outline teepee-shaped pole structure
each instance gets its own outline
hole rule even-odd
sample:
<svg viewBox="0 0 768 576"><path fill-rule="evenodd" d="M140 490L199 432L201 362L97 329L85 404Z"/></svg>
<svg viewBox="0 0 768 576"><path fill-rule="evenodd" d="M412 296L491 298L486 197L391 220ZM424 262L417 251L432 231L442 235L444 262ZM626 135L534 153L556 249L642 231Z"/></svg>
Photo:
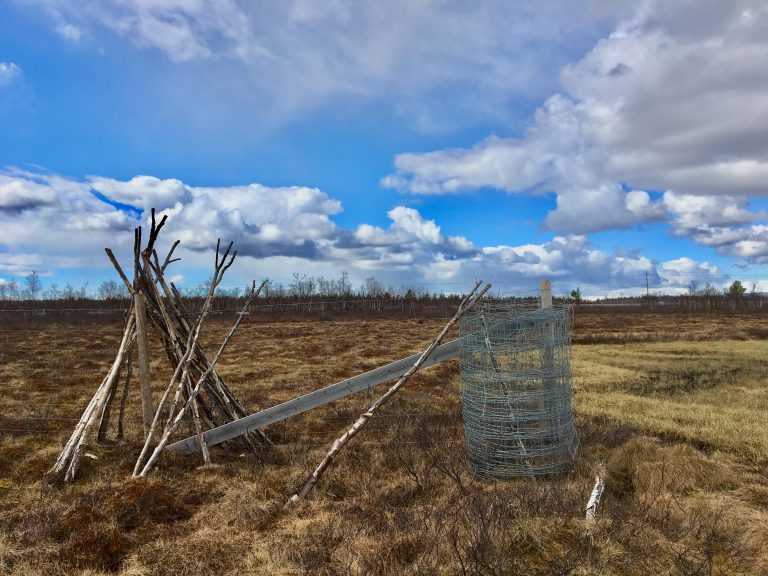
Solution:
<svg viewBox="0 0 768 576"><path fill-rule="evenodd" d="M216 372L215 365L229 340L242 319L242 312L213 361L208 360L199 342L201 327L210 310L216 289L237 255L231 242L222 255L219 242L216 250L215 271L208 295L196 319L188 312L175 285L165 279L165 271L169 265L180 260L172 257L179 240L172 245L162 264L155 247L158 236L166 221L166 215L157 224L154 208L151 213L151 226L147 244L142 250L142 229L137 226L134 237L134 279L130 282L110 248L104 249L131 295L131 304L127 312L122 338L112 366L84 411L76 427L47 476L53 482L74 480L84 445L91 431L97 427L99 441L105 440L122 371L126 373L118 418L118 439L123 437L125 405L130 386L132 350L137 349L144 442L145 446L140 462L151 444L169 394L175 389L174 401L169 405L163 434L145 473L153 466L169 437L180 425L183 417L190 417L200 441L204 463L210 463L210 455L203 439L203 431L242 418L247 412ZM149 369L149 327L159 339L170 364L176 368L170 383L157 407L152 406L152 376ZM239 437L248 447L255 448L255 443L271 444L262 430L254 430ZM257 290L255 283L246 298L244 311L263 288L264 282Z"/></svg>

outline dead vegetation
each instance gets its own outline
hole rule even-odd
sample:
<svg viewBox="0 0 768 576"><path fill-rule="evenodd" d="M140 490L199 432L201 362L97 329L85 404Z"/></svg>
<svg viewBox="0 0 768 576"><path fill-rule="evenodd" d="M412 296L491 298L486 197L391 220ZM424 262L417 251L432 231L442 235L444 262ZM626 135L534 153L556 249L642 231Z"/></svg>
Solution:
<svg viewBox="0 0 768 576"><path fill-rule="evenodd" d="M584 345L574 346L575 399L582 450L571 473L544 481L482 482L474 479L465 465L456 362L445 363L416 374L408 388L386 405L305 500L287 512L282 506L342 430L382 392L376 390L348 398L266 429L276 446L247 454L236 446L211 451L214 467L201 469L201 458L166 455L151 478L128 478L142 444L139 396L129 401L125 443L89 444L83 461L76 484L62 489L47 487L42 478L109 365L122 330L119 324L88 329L72 325L46 326L33 330L0 330L0 574L678 574L764 574L768 572L768 438L764 429L768 410L768 344L755 340L719 340L729 323L712 332L705 314L702 322L689 318L666 326L689 331L673 342ZM244 405L254 411L411 353L426 345L444 321L390 320L245 323L218 371ZM595 525L588 529L583 519L597 461L605 461L607 486ZM587 324L577 318L576 341L618 342L620 318ZM213 322L204 333L205 349L215 348L230 324ZM160 349L152 351L152 374L170 374ZM662 320L654 318L633 327L646 334L663 332Z"/></svg>

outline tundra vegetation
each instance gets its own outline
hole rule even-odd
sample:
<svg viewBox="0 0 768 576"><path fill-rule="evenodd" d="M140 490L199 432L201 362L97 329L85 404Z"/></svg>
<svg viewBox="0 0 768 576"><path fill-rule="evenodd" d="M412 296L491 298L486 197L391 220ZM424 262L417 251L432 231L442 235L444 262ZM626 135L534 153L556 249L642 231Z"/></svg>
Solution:
<svg viewBox="0 0 768 576"><path fill-rule="evenodd" d="M238 445L210 450L214 466L202 467L201 456L165 455L149 477L129 478L143 441L138 385L131 388L124 442L90 443L74 485L57 489L42 480L111 362L121 334L122 322L53 322L42 317L0 328L0 574L463 574L767 574L768 568L768 349L766 319L756 313L584 310L576 311L573 354L574 398L581 449L571 472L553 478L492 483L474 479L465 462L457 361L450 361L417 373L407 387L378 413L304 501L287 510L282 506L321 458L331 441L382 393L382 389L356 395L265 429L276 445L245 454ZM248 316L217 369L244 405L255 411L423 349L446 322L443 318L369 316L350 318ZM594 523L585 523L584 510L600 462L604 463L606 488ZM232 323L212 318L203 331L203 347L214 350ZM151 351L152 374L169 374L172 370L158 346ZM195 431L182 427L179 437Z"/></svg>

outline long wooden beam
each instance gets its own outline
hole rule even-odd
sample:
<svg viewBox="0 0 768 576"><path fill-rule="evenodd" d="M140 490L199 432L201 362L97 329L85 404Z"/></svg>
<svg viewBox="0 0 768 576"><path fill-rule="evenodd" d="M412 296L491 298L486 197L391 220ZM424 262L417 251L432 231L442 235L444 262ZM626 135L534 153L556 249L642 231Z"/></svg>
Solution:
<svg viewBox="0 0 768 576"><path fill-rule="evenodd" d="M208 447L230 440L251 430L269 425L356 393L373 387L403 375L412 367L422 354L421 352L413 355L317 390L215 428L204 433L205 441ZM459 352L459 339L440 345L422 366L424 368L458 356ZM198 436L193 436L167 446L167 449L186 454L198 452L200 448Z"/></svg>

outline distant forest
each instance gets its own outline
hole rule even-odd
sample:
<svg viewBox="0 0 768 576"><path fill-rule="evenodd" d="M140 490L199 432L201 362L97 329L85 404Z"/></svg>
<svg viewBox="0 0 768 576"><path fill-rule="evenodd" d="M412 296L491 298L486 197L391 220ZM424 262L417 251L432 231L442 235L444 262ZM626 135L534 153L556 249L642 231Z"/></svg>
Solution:
<svg viewBox="0 0 768 576"><path fill-rule="evenodd" d="M423 288L405 287L398 289L386 286L374 277L367 278L358 288L353 286L345 271L338 278L330 279L295 273L291 282L287 284L268 282L260 297L249 307L248 314L256 317L291 316L336 317L395 316L448 317L461 300L461 295L431 292ZM68 283L62 289L54 283L44 290L39 274L34 272L19 280L0 284L0 324L58 321L71 322L111 321L121 316L129 305L129 292L125 285L114 280L104 280L94 291L86 284L76 287ZM670 311L706 311L757 312L767 310L765 295L754 290L748 291L737 279L725 290L719 290L707 283L701 288L693 281L685 295L654 295L584 300L578 287L566 296L555 296L555 302L569 304L581 312L620 311L625 312ZM227 316L239 313L247 289L235 287L217 290L211 314ZM204 282L196 286L179 289L185 299L186 312L191 315L196 314L211 284ZM535 292L528 295L502 298L497 295L494 300L520 300L535 305Z"/></svg>

